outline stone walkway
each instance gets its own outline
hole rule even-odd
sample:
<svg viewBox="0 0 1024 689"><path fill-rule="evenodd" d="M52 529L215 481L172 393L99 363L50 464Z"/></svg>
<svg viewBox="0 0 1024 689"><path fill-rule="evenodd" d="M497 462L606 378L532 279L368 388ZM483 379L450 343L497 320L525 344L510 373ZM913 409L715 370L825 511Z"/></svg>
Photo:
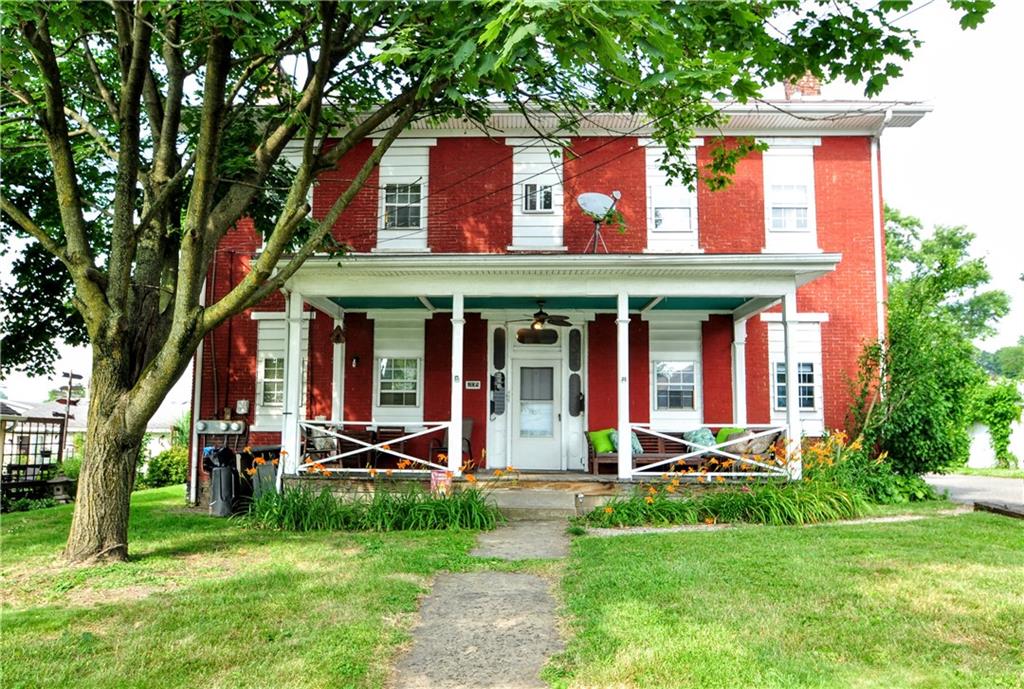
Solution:
<svg viewBox="0 0 1024 689"><path fill-rule="evenodd" d="M548 657L564 648L557 630L556 605L550 582L536 575L499 572L480 572L438 575L430 594L423 601L411 648L398 662L393 677L395 689L542 689L548 685L538 677ZM512 522L493 531L481 533L472 555L510 560L562 558L569 552L565 520L530 522Z"/></svg>

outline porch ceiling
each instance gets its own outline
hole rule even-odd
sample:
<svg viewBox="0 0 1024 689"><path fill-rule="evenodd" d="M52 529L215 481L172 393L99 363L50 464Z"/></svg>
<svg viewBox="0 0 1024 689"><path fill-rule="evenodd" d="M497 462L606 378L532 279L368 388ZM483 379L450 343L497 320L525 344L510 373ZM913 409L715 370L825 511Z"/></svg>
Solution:
<svg viewBox="0 0 1024 689"><path fill-rule="evenodd" d="M600 310L615 311L617 299L613 296L604 297L596 296L549 297L542 294L534 296L512 297L465 297L465 310L500 309L531 311L537 309L537 300L544 300L544 309L550 312L561 310ZM652 310L733 311L748 300L744 297L666 297L656 304ZM348 297L331 297L330 300L347 311L386 309L426 309L418 297L392 297L352 296ZM449 296L437 296L429 295L428 300L439 310L451 310L453 299ZM629 298L630 310L638 311L650 302L651 296L633 296Z"/></svg>

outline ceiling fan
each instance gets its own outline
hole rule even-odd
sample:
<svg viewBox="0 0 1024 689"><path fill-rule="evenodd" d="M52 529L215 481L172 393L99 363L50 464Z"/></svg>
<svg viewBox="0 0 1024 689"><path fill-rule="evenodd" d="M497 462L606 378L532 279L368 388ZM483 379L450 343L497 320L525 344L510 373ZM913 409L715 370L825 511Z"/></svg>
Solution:
<svg viewBox="0 0 1024 689"><path fill-rule="evenodd" d="M537 300L538 311L534 313L531 323L530 328L534 330L542 330L547 325L562 327L571 327L572 323L568 320L568 316L553 314L548 314L544 309L544 300Z"/></svg>

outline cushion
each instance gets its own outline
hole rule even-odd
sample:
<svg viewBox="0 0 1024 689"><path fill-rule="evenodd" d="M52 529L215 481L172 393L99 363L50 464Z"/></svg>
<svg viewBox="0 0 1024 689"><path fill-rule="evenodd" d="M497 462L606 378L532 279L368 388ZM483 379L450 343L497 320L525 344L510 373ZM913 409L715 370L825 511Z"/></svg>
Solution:
<svg viewBox="0 0 1024 689"><path fill-rule="evenodd" d="M615 430L610 428L596 431L588 431L588 436L595 453L600 454L614 453L615 449L611 437L611 433Z"/></svg>
<svg viewBox="0 0 1024 689"><path fill-rule="evenodd" d="M749 442L748 453L755 455L762 455L768 452L781 435L777 433L772 433L753 440Z"/></svg>
<svg viewBox="0 0 1024 689"><path fill-rule="evenodd" d="M754 434L750 431L746 430L739 430L728 435L723 442L729 442L722 449L722 451L737 455L741 455L748 452L752 441L742 440Z"/></svg>
<svg viewBox="0 0 1024 689"><path fill-rule="evenodd" d="M636 433L631 431L631 451L633 456L644 454L644 450ZM612 429L610 435L611 441L615 451L617 452L618 448L618 433L616 429Z"/></svg>
<svg viewBox="0 0 1024 689"><path fill-rule="evenodd" d="M695 430L689 431L683 433L683 440L689 443L695 443L705 447L709 447L715 444L715 437L709 429L705 428L700 428ZM698 448L691 448L695 450Z"/></svg>
<svg viewBox="0 0 1024 689"><path fill-rule="evenodd" d="M745 431L741 428L731 427L723 427L718 432L715 438L716 444L720 444L727 441L731 435Z"/></svg>

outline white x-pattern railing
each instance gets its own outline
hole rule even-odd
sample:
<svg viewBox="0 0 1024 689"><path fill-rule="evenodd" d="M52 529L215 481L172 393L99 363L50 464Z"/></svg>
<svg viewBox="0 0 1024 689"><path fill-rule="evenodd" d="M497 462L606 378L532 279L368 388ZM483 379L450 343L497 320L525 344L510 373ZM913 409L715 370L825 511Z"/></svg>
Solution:
<svg viewBox="0 0 1024 689"><path fill-rule="evenodd" d="M742 437L706 445L682 439L680 435L671 435L665 431L654 430L651 424L633 423L631 427L633 432L653 436L690 449L670 457L646 464L641 467L633 465L632 476L641 478L660 475L666 473L666 467L672 469L673 465L685 464L690 460L709 454L718 459L720 466L724 460L731 460L732 464L726 469L737 468L733 470L715 469L714 476L733 477L788 477L789 471L785 464L772 464L765 461L763 457L737 454L731 450L739 443L748 443L771 436L773 439L768 448L770 450L786 435L786 426L766 424L705 424L705 427L728 427L741 428L752 433ZM762 471L751 470L745 471L741 469L746 466L758 468Z"/></svg>
<svg viewBox="0 0 1024 689"><path fill-rule="evenodd" d="M336 421L302 420L298 424L308 443L298 471L307 473L311 467L318 466L320 470L335 473L367 473L377 470L370 467L355 467L329 466L346 458L369 453L383 453L411 462L419 468L391 469L392 474L419 474L432 470L448 470L448 466L402 452L394 448L409 440L449 430L450 421L426 422L417 425L417 429L399 437L380 439L376 442L369 442L365 439L344 434L345 426L365 428L388 427L377 422L357 421ZM325 440L336 448L343 442L351 444L354 448L311 459L308 451L311 447L320 451L328 451L330 446L320 449L315 446Z"/></svg>

